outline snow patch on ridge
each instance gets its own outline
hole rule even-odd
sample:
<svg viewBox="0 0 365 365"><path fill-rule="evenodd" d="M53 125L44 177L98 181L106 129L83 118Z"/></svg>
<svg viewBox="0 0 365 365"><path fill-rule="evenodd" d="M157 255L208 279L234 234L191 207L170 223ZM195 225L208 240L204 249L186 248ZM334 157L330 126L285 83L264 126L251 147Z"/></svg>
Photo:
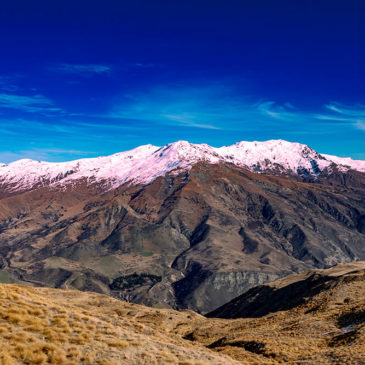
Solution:
<svg viewBox="0 0 365 365"><path fill-rule="evenodd" d="M180 141L160 147L149 145L140 146L132 150L104 157L82 159L69 162L53 163L24 159L8 164L0 164L0 186L6 187L7 191L21 191L43 186L54 186L71 184L81 179L85 179L90 183L104 183L106 189L115 188L125 183L136 184L146 184L161 176L173 171L177 173L182 170L189 170L194 163L201 161L215 164L221 162L229 163L257 172L274 172L288 174L299 174L303 176L316 176L324 169L331 170L334 163L339 170L345 172L351 169L365 172L365 161L360 161L317 153L306 145L279 140L270 140L263 142L239 142L231 146L215 148L206 144L192 144L186 141Z"/></svg>

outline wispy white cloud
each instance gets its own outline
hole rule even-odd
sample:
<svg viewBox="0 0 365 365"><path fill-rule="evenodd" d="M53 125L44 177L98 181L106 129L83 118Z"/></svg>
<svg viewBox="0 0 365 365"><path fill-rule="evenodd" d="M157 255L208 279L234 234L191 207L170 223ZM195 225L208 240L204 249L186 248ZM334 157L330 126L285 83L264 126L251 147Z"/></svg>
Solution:
<svg viewBox="0 0 365 365"><path fill-rule="evenodd" d="M49 99L42 95L37 94L29 96L30 95L21 95L6 93L0 93L0 108L5 108L18 110L28 112L61 112L62 110L61 108L55 107L53 102Z"/></svg>
<svg viewBox="0 0 365 365"><path fill-rule="evenodd" d="M317 114L313 114L313 117L316 119L326 121L333 121L344 122L348 122L349 120L349 118L347 117L343 117L335 115Z"/></svg>
<svg viewBox="0 0 365 365"><path fill-rule="evenodd" d="M225 88L216 86L208 87L184 87L177 85L176 87L166 88L157 88L144 93L132 95L122 96L121 101L113 106L108 113L102 116L108 119L145 121L159 125L163 125L214 130L218 130L227 127L226 121L240 119L245 115L240 111L244 106L236 100L229 98L225 95Z"/></svg>
<svg viewBox="0 0 365 365"><path fill-rule="evenodd" d="M341 120L345 122L352 123L354 127L360 130L365 130L365 105L358 104L356 105L345 105L338 103L332 103L327 105L326 104L326 108L334 113L334 115L329 115L328 117L334 120Z"/></svg>
<svg viewBox="0 0 365 365"><path fill-rule="evenodd" d="M257 106L257 110L263 114L272 118L282 120L287 120L292 118L295 117L295 116L297 112L293 112L294 107L290 104L290 108L286 105L280 105L273 101L264 101L266 102L261 102L256 104Z"/></svg>
<svg viewBox="0 0 365 365"><path fill-rule="evenodd" d="M358 118L361 117L365 117L365 105L357 104L358 105L346 106L345 105L338 103L331 103L326 105L326 108L329 110L342 115L345 115Z"/></svg>
<svg viewBox="0 0 365 365"><path fill-rule="evenodd" d="M51 67L50 66L50 70L65 73L73 74L77 74L83 76L90 76L95 75L108 74L112 71L112 67L107 65L93 64L74 64L64 63L62 64Z"/></svg>
<svg viewBox="0 0 365 365"><path fill-rule="evenodd" d="M337 128L349 128L364 130L364 122L362 117L365 113L365 108L345 106L337 103L331 103L322 107L322 112L315 113L301 110L289 102L280 104L271 100L264 100L256 102L248 98L232 96L237 94L223 86L218 85L199 87L185 87L177 85L169 88L157 88L142 94L138 94L121 97L120 103L113 106L107 114L101 116L107 119L146 121L155 124L215 130L253 130L264 126L268 130L289 132L295 126L296 133L309 133L315 129L317 134L324 130L331 124Z"/></svg>
<svg viewBox="0 0 365 365"><path fill-rule="evenodd" d="M281 105L271 101L266 101L257 104L257 110L263 114L277 120L280 120L290 122L298 122L302 123L306 122L321 121L327 124L332 122L337 127L344 126L349 127L353 127L360 130L365 130L365 107L360 105L348 106L344 106L338 103L333 103L324 105L324 109L328 110L332 113L316 113L300 111L292 105L287 103Z"/></svg>
<svg viewBox="0 0 365 365"><path fill-rule="evenodd" d="M161 118L166 118L167 120L171 120L172 122L176 122L180 125L182 126L200 128L205 129L209 129L218 130L222 128L220 128L210 124L203 124L195 122L193 121L196 120L196 116L193 114L183 113L181 114L161 114Z"/></svg>
<svg viewBox="0 0 365 365"><path fill-rule="evenodd" d="M147 69L154 68L160 68L163 66L160 64L151 63L139 62L135 62L137 63L133 63L132 66L138 68L143 68Z"/></svg>

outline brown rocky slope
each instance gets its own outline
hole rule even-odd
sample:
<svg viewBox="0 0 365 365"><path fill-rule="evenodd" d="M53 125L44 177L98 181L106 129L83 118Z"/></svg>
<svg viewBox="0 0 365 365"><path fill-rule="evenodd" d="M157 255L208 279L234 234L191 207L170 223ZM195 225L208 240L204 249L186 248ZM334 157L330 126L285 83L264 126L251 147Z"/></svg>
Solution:
<svg viewBox="0 0 365 365"><path fill-rule="evenodd" d="M4 194L0 201L0 280L10 282L25 282L39 285L95 291L138 303L173 308L188 308L202 312L209 312L252 287L292 273L301 272L311 268L325 268L337 263L365 259L365 174L350 171L345 178L343 174L320 177L317 182L304 182L291 178L258 174L227 164L197 163L190 171L158 178L146 186L123 186L105 193L97 185L89 186L83 181L64 189L44 188L12 195Z"/></svg>

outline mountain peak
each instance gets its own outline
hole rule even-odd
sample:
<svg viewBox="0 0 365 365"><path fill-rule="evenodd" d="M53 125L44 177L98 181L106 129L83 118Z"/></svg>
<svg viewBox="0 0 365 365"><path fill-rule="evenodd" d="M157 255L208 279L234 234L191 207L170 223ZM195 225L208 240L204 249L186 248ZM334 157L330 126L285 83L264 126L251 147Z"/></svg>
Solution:
<svg viewBox="0 0 365 365"><path fill-rule="evenodd" d="M188 141L184 140L178 140L178 141L171 143L167 144L173 146L177 148L189 148L195 145L193 145L193 144Z"/></svg>

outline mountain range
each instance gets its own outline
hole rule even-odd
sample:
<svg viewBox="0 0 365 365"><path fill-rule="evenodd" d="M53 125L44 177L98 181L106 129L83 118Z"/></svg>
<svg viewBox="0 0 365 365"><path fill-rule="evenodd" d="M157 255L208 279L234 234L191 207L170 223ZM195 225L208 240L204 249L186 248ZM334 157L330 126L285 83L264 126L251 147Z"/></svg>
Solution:
<svg viewBox="0 0 365 365"><path fill-rule="evenodd" d="M231 146L218 148L181 141L161 147L149 145L110 156L58 163L21 160L0 166L0 265L2 281L95 291L136 303L180 309L187 308L203 313L211 311L257 285L312 268L325 268L341 262L365 260L365 162L318 153L306 145L277 140L262 142L240 142Z"/></svg>
<svg viewBox="0 0 365 365"><path fill-rule="evenodd" d="M0 182L2 189L10 193L30 190L44 186L60 187L74 184L78 181L85 179L89 184L103 184L105 189L113 189L126 183L133 184L147 184L157 178L173 171L176 174L184 170L190 170L193 165L199 162L204 162L213 164L222 163L227 163L259 173L267 173L278 175L298 176L303 179L314 179L323 174L331 175L334 169L346 174L350 170L365 172L365 161L355 160L318 153L306 145L279 140L272 140L264 142L239 142L231 146L215 148L205 144L194 144L184 141L180 141L161 147L150 145L141 146L129 151L118 153L110 156L85 159L62 163L50 163L25 159L8 164L0 164Z"/></svg>

